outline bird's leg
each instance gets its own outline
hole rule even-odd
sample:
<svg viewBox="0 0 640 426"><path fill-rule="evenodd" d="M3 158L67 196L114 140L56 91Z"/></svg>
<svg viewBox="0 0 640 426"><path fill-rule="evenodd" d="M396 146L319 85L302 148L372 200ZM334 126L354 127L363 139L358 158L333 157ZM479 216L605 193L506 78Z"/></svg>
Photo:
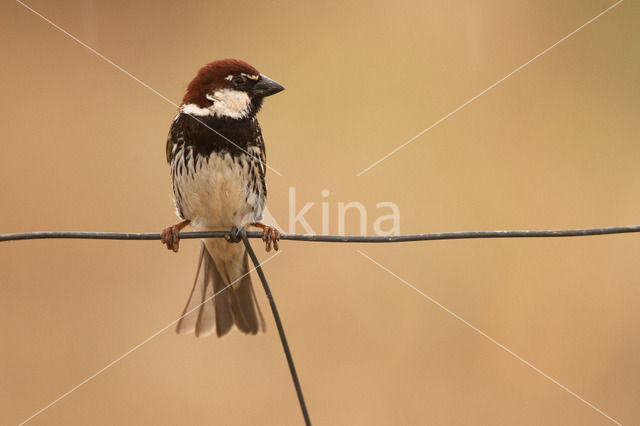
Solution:
<svg viewBox="0 0 640 426"><path fill-rule="evenodd" d="M161 242L167 246L167 249L172 250L175 252L178 252L179 246L179 232L186 226L190 223L190 220L184 220L176 224L166 228L161 232Z"/></svg>
<svg viewBox="0 0 640 426"><path fill-rule="evenodd" d="M256 222L251 224L251 225L262 229L262 239L265 243L265 248L268 253L271 249L271 246L273 242L273 247L277 252L279 248L280 231L273 226L263 224L259 222Z"/></svg>

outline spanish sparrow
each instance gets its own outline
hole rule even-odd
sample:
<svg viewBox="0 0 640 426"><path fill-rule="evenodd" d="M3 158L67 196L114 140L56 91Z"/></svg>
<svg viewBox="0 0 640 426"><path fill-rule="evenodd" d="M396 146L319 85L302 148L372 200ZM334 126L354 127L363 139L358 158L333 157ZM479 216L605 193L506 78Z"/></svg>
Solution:
<svg viewBox="0 0 640 426"><path fill-rule="evenodd" d="M270 79L245 62L233 59L213 61L201 68L188 86L179 111L171 126L166 145L166 156L171 168L171 178L177 213L182 221L162 231L162 242L171 250L178 251L179 231L187 225L198 231L208 231L238 229L252 225L262 228L267 251L272 244L278 249L279 232L274 228L259 223L264 209L267 192L265 177L266 168L264 142L256 115L261 108L264 98L284 90L281 85ZM229 242L221 238L202 239L199 264L194 285L182 317L177 326L177 333L195 332L196 336L210 335L215 329L218 336L224 336L235 324L242 333L254 334L266 328L251 283L247 253L243 245Z"/></svg>

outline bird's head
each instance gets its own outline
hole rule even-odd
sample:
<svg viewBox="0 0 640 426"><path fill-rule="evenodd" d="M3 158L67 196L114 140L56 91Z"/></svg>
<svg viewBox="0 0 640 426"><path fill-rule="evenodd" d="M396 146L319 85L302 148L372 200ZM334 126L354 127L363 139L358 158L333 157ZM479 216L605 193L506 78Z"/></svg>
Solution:
<svg viewBox="0 0 640 426"><path fill-rule="evenodd" d="M234 59L222 59L210 63L201 68L195 77L189 84L183 98L181 110L186 113L201 116L213 116L236 119L245 118L258 112L262 104L264 97L272 95L285 89L280 84L263 75L256 69L245 62Z"/></svg>

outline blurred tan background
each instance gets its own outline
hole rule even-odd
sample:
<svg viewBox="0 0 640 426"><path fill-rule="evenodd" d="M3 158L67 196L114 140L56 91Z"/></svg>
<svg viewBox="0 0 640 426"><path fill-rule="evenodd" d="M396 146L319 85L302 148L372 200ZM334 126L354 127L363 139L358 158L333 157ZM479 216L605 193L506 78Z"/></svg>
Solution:
<svg viewBox="0 0 640 426"><path fill-rule="evenodd" d="M321 201L330 203L330 233L337 233L337 202L361 201L369 213L367 232L372 233L378 202L393 201L401 209L401 233L467 230L568 228L637 224L640 220L640 31L640 5L628 0L364 175L355 174L605 9L612 1L458 1L345 3L341 2L154 2L32 0L27 4L177 103L199 66L218 58L238 56L287 87L285 92L267 100L260 116L270 165L285 176L269 173L269 209L286 229L289 187L296 187L297 208L315 202L306 218L316 231L321 230ZM283 253L266 266L298 367L312 419L316 425L567 425L605 425L613 423L357 253L358 248L624 425L640 423L640 234L572 239L449 241L378 245L359 245L282 242ZM9 1L1 5L0 115L4 134L0 171L1 233L49 230L157 232L175 220L163 145L176 109L20 5ZM0 424L17 424L177 318L191 288L199 248L197 241L184 241L177 256L155 242L49 240L0 244ZM303 422L267 302L260 289L259 297L269 332L253 338L234 333L223 339L179 336L167 330L31 421L31 425L187 425L294 425ZM360 232L354 213L347 224L346 233Z"/></svg>

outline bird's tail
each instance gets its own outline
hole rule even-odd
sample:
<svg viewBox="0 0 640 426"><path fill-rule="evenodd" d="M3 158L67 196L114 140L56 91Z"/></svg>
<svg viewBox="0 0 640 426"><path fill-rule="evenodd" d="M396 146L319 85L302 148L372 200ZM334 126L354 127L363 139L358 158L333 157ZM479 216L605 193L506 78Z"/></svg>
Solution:
<svg viewBox="0 0 640 426"><path fill-rule="evenodd" d="M265 329L265 324L256 299L249 273L248 258L246 251L242 246L242 252L231 261L238 263L237 268L226 268L222 265L217 266L203 241L201 249L199 265L194 285L176 330L180 334L195 332L196 337L209 335L215 330L218 337L225 336L235 324L240 331L247 334L255 334ZM231 278L228 271L235 269L240 273L233 274L236 278ZM223 240L217 243L232 244Z"/></svg>

